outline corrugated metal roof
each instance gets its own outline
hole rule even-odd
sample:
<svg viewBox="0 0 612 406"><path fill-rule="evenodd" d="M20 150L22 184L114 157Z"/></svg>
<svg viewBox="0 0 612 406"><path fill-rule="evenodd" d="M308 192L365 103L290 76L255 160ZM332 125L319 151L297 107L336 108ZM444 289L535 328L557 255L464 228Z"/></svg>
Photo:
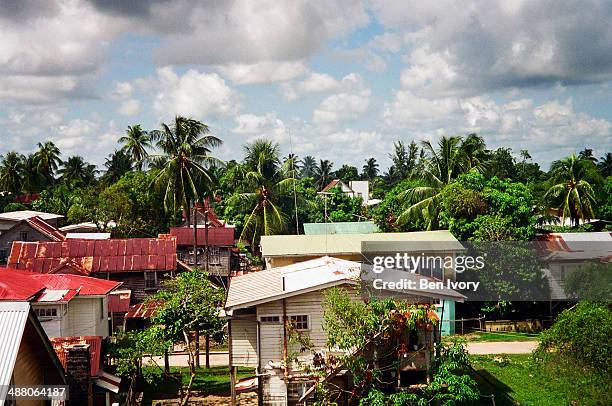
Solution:
<svg viewBox="0 0 612 406"><path fill-rule="evenodd" d="M30 309L29 303L25 302L0 302L0 392L2 392L6 386L10 384L17 356L28 317ZM0 404L5 402L0 399ZM0 398L4 398L4 396L0 396Z"/></svg>
<svg viewBox="0 0 612 406"><path fill-rule="evenodd" d="M111 313L115 312L124 313L128 312L129 310L131 298L131 290L117 290L112 292L108 297L108 311Z"/></svg>
<svg viewBox="0 0 612 406"><path fill-rule="evenodd" d="M90 362L90 376L94 377L98 376L101 364L101 358L102 336L73 336L71 337L59 337L51 338L50 341L64 369L66 368L66 361L67 347L77 344L89 344Z"/></svg>
<svg viewBox="0 0 612 406"><path fill-rule="evenodd" d="M29 300L40 294L45 294L37 298L44 297L43 301L53 301L52 298L58 298L57 301L64 300L68 300L76 294L84 296L91 295L106 295L122 284L120 282L77 275L67 274L41 274L25 271L16 270L8 268L4 268L0 270L0 299L11 300ZM73 292L70 296L67 292ZM60 292L65 292L61 296ZM57 293L49 293L53 291Z"/></svg>
<svg viewBox="0 0 612 406"><path fill-rule="evenodd" d="M234 246L234 235L235 227L208 227L208 241L210 246ZM186 245L191 246L194 242L194 231L192 226L190 227L171 227L169 233L169 234L177 238L177 246ZM204 226L198 226L197 231L198 246L204 246L206 239L206 231Z"/></svg>
<svg viewBox="0 0 612 406"><path fill-rule="evenodd" d="M80 239L103 240L110 239L111 235L111 233L98 232L83 232L77 233L70 232L66 233L66 238L69 239Z"/></svg>
<svg viewBox="0 0 612 406"><path fill-rule="evenodd" d="M44 285L32 279L29 272L17 272L8 268L0 268L0 300L13 300L28 301L34 298L45 289Z"/></svg>
<svg viewBox="0 0 612 406"><path fill-rule="evenodd" d="M263 257L290 256L326 255L357 254L362 252L362 242L388 242L413 243L417 242L423 244L430 243L430 251L464 250L459 241L447 230L438 230L436 231L426 231L399 233L346 234L318 235L278 235L261 237L261 248Z"/></svg>
<svg viewBox="0 0 612 406"><path fill-rule="evenodd" d="M46 222L39 216L35 216L29 218L25 220L31 227L38 231L42 234L46 236L52 241L63 241L65 238L65 236L60 230Z"/></svg>
<svg viewBox="0 0 612 406"><path fill-rule="evenodd" d="M128 312L125 316L125 318L149 318L154 315L157 308L160 304L160 302L154 301L149 301L149 302L137 304L130 307Z"/></svg>
<svg viewBox="0 0 612 406"><path fill-rule="evenodd" d="M10 212L0 213L0 220L21 221L33 217L37 216L44 220L48 220L60 218L63 218L64 216L56 214L29 210L22 210L20 211L16 211Z"/></svg>
<svg viewBox="0 0 612 406"><path fill-rule="evenodd" d="M380 231L377 225L371 221L365 221L361 222L349 222L327 223L303 223L305 235L345 234L368 234L375 233Z"/></svg>
<svg viewBox="0 0 612 406"><path fill-rule="evenodd" d="M36 300L38 302L67 302L78 293L76 290L71 290L65 289L59 290L45 289L41 294Z"/></svg>
<svg viewBox="0 0 612 406"><path fill-rule="evenodd" d="M91 273L106 272L122 272L152 270L176 270L176 239L170 236L162 238L147 238L95 240L70 239L60 242L14 242L9 258L8 265L18 269L22 269L40 273L78 273L87 275Z"/></svg>
<svg viewBox="0 0 612 406"><path fill-rule="evenodd" d="M371 267L354 261L349 261L326 256L320 258L231 278L227 296L225 308L229 310L237 308L242 308L283 298L342 284L357 284L362 277L377 277L371 271ZM408 294L436 298L443 297L461 301L466 297L450 289L430 290L413 289L393 292L402 295ZM408 272L401 271L390 280L410 279L415 281L415 286L419 286L419 279L432 279Z"/></svg>

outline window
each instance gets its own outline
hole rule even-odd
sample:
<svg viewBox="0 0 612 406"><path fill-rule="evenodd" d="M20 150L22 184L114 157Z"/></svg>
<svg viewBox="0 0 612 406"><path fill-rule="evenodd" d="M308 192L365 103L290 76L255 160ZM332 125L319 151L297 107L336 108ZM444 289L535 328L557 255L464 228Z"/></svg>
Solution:
<svg viewBox="0 0 612 406"><path fill-rule="evenodd" d="M39 318L52 317L57 317L57 308L52 307L46 308L48 307L40 307L34 309L35 313Z"/></svg>
<svg viewBox="0 0 612 406"><path fill-rule="evenodd" d="M292 315L294 316L289 316L289 320L296 330L309 330L308 317L307 315Z"/></svg>
<svg viewBox="0 0 612 406"><path fill-rule="evenodd" d="M260 322L263 323L280 323L280 316L261 316L260 318Z"/></svg>
<svg viewBox="0 0 612 406"><path fill-rule="evenodd" d="M220 264L220 251L219 247L216 247L213 246L209 247L209 264L218 265Z"/></svg>
<svg viewBox="0 0 612 406"><path fill-rule="evenodd" d="M100 318L103 319L104 319L105 315L104 306L104 298L100 298Z"/></svg>
<svg viewBox="0 0 612 406"><path fill-rule="evenodd" d="M20 234L20 240L23 241L27 241L28 239L28 232L26 231L21 231Z"/></svg>
<svg viewBox="0 0 612 406"><path fill-rule="evenodd" d="M144 273L145 285L145 289L154 289L156 286L156 272L146 272Z"/></svg>

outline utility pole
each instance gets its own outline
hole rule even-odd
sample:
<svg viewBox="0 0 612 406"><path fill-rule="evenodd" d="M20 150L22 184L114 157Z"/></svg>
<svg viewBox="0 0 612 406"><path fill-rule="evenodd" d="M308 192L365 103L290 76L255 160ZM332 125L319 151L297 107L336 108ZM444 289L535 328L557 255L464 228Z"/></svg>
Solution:
<svg viewBox="0 0 612 406"><path fill-rule="evenodd" d="M193 214L194 240L193 246L194 256L194 266L198 266L198 254L197 249L198 251L197 238L197 212L196 201L194 200L193 210ZM195 356L196 354L195 361L196 367L200 368L200 345L199 340L200 336L199 334L199 330L196 329L195 334Z"/></svg>

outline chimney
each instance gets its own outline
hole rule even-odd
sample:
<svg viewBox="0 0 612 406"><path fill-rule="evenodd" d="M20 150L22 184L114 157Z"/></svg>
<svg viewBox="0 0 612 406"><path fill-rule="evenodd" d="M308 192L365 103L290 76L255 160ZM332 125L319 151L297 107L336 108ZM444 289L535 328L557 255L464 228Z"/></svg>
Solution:
<svg viewBox="0 0 612 406"><path fill-rule="evenodd" d="M89 344L74 344L65 348L66 354L66 371L69 389L68 398L66 406L75 406L92 405L93 401L92 394L92 385L90 373L90 359Z"/></svg>

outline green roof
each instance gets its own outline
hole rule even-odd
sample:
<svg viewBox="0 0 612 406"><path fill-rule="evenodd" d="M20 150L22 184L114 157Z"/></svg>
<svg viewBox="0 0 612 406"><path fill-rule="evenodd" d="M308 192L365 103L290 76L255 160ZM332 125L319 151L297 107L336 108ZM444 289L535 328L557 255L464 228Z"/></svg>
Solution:
<svg viewBox="0 0 612 406"><path fill-rule="evenodd" d="M366 234L375 233L380 231L374 222L370 221L366 221L362 222L349 222L327 223L304 223L304 233L308 235L343 234Z"/></svg>

